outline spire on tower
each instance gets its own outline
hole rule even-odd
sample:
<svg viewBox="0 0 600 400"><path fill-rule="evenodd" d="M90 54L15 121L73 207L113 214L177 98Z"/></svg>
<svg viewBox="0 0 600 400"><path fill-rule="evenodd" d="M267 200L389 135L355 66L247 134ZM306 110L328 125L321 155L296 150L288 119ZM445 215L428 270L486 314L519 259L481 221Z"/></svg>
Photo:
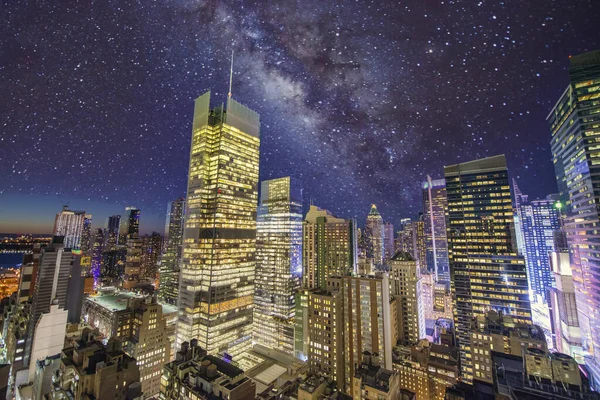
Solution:
<svg viewBox="0 0 600 400"><path fill-rule="evenodd" d="M228 98L231 98L232 96L232 82L233 70L233 66L234 52L232 48L231 59L230 74L229 87Z"/></svg>

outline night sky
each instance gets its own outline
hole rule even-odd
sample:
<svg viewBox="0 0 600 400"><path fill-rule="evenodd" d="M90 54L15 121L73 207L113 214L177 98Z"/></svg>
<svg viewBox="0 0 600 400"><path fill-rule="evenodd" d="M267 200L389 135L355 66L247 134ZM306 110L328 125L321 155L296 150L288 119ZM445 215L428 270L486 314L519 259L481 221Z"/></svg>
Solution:
<svg viewBox="0 0 600 400"><path fill-rule="evenodd" d="M106 215L121 212L127 204L142 208L141 231L162 230L167 202L185 194L194 99L210 88L214 101L226 101L231 50L236 52L232 96L261 115L261 179L292 175L303 180L306 198L342 217L356 217L362 225L371 203L376 203L385 220L398 224L401 217L414 217L421 208L420 182L429 174L436 178L443 176L443 166L505 152L511 173L524 193L540 198L556 190L549 146L550 135L545 118L567 84L568 55L600 48L600 2L596 0L433 1L423 0L398 1L229 1L205 0L71 1L11 1L0 4L0 231L51 231L53 216L65 202L94 214L94 225L101 226Z"/></svg>

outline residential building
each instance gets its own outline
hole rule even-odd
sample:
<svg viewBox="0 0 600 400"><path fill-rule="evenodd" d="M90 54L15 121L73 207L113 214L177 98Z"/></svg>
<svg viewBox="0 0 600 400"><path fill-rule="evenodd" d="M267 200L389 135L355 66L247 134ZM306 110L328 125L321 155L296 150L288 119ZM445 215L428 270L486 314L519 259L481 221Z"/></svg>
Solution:
<svg viewBox="0 0 600 400"><path fill-rule="evenodd" d="M294 352L294 333L295 297L301 286L302 278L302 190L299 180L289 177L263 181L261 185L261 196L258 210L256 248L256 269L254 307L254 342L270 348L279 349L290 354Z"/></svg>
<svg viewBox="0 0 600 400"><path fill-rule="evenodd" d="M65 205L60 213L56 214L53 231L53 236L60 236L64 237L64 244L66 248L74 249L78 250L81 249L82 237L84 234L84 226L89 229L91 221L91 215L86 214L84 211L72 211Z"/></svg>
<svg viewBox="0 0 600 400"><path fill-rule="evenodd" d="M243 353L251 344L255 270L256 230L256 211L258 196L259 156L259 115L229 97L226 110L221 106L210 110L210 91L196 99L193 124L186 205L183 252L178 299L179 317L177 328L177 341L179 345L194 338L198 340L200 345L212 354L226 353L234 357Z"/></svg>
<svg viewBox="0 0 600 400"><path fill-rule="evenodd" d="M352 381L352 387L351 394L354 400L399 400L399 373L389 368L382 367L376 355L364 352L362 361L355 371Z"/></svg>

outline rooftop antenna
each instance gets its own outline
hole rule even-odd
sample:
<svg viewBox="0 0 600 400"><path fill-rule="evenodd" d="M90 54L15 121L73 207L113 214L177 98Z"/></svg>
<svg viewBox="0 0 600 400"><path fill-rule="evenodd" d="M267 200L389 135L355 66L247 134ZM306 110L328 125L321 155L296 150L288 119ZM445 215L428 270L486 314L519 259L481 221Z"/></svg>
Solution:
<svg viewBox="0 0 600 400"><path fill-rule="evenodd" d="M232 83L233 69L234 51L232 48L231 59L230 76L229 83L229 87L228 98L231 98L232 96Z"/></svg>

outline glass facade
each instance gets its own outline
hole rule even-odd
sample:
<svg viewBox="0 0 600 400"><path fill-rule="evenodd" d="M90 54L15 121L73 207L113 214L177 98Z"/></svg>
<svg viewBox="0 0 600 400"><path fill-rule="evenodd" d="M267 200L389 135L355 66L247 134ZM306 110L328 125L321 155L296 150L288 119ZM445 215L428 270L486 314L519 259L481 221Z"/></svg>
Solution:
<svg viewBox="0 0 600 400"><path fill-rule="evenodd" d="M179 316L177 328L177 346L196 337L199 345L211 354L226 353L234 358L248 349L251 344L255 267L256 227L256 208L258 197L259 151L259 115L229 97L226 113L222 106L210 110L210 91L196 99L194 115L184 229L183 249L178 300Z"/></svg>
<svg viewBox="0 0 600 400"><path fill-rule="evenodd" d="M430 176L427 176L427 181L423 183L423 212L425 228L427 269L435 275L435 281L449 282L448 244L447 243L445 214L447 210L447 200L445 179L432 180Z"/></svg>
<svg viewBox="0 0 600 400"><path fill-rule="evenodd" d="M375 204L373 204L367 217L364 234L366 235L366 257L373 259L373 263L376 265L382 265L385 258L385 248L384 244L385 236L383 220Z"/></svg>
<svg viewBox="0 0 600 400"><path fill-rule="evenodd" d="M167 214L165 228L164 250L161 259L159 275L159 296L166 302L172 304L176 304L178 295L179 277L182 249L183 233L185 213L185 198L180 199L170 202L167 209Z"/></svg>
<svg viewBox="0 0 600 400"><path fill-rule="evenodd" d="M564 221L568 244L572 260L571 264L584 349L591 355L586 361L594 376L596 390L600 387L600 238L598 228L600 224L599 208L600 198L600 50L571 57L569 70L570 84L547 117L551 132L551 146L560 197L566 213Z"/></svg>
<svg viewBox="0 0 600 400"><path fill-rule="evenodd" d="M462 375L464 380L471 381L473 377L473 369L470 351L470 335L472 319L491 310L513 317L516 322L531 323L531 310L529 299L527 276L524 258L516 254L516 247L512 230L513 214L511 196L505 157L503 155L445 167L445 174L448 202L447 232L455 327L460 348Z"/></svg>
<svg viewBox="0 0 600 400"><path fill-rule="evenodd" d="M261 196L257 220L254 328L254 342L292 354L294 350L294 333L295 297L300 288L302 280L302 190L300 182L290 177L286 177L261 182Z"/></svg>

